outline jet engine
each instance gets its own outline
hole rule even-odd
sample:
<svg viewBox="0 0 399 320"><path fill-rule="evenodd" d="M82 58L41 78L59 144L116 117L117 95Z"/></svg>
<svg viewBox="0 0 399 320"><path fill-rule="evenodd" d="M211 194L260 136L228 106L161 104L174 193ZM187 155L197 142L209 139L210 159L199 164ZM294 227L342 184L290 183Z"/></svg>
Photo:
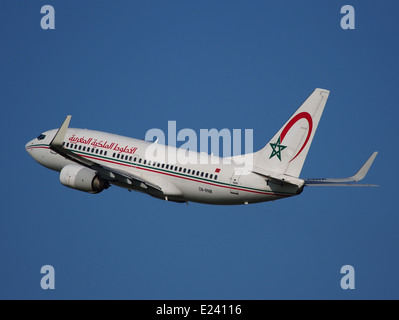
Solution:
<svg viewBox="0 0 399 320"><path fill-rule="evenodd" d="M60 175L60 181L64 186L81 191L90 193L95 194L102 192L104 189L108 189L110 185L108 181L104 180L98 176L96 172L90 169L80 165L76 164L71 164L66 166L61 170Z"/></svg>

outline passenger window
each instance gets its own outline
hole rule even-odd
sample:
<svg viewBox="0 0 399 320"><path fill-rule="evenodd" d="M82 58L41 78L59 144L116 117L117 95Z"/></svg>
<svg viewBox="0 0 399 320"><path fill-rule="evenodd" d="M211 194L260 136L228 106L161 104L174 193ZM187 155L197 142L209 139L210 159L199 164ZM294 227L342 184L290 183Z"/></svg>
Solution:
<svg viewBox="0 0 399 320"><path fill-rule="evenodd" d="M167 169L169 169L169 165L167 163L166 168Z"/></svg>
<svg viewBox="0 0 399 320"><path fill-rule="evenodd" d="M162 163L161 168L164 168L165 166L165 164L163 164Z"/></svg>
<svg viewBox="0 0 399 320"><path fill-rule="evenodd" d="M65 142L63 142L62 146L64 147L65 146Z"/></svg>
<svg viewBox="0 0 399 320"><path fill-rule="evenodd" d="M218 176L216 174L214 179L217 180Z"/></svg>
<svg viewBox="0 0 399 320"><path fill-rule="evenodd" d="M133 161L132 160L132 156L129 157L129 162Z"/></svg>
<svg viewBox="0 0 399 320"><path fill-rule="evenodd" d="M120 154L118 154L117 157L118 160L120 158Z"/></svg>
<svg viewBox="0 0 399 320"><path fill-rule="evenodd" d="M183 173L186 173L186 168L184 168L183 171Z"/></svg>
<svg viewBox="0 0 399 320"><path fill-rule="evenodd" d="M115 158L115 153L113 153L112 157Z"/></svg>
<svg viewBox="0 0 399 320"><path fill-rule="evenodd" d="M199 176L200 172L198 171L197 170L196 175Z"/></svg>
<svg viewBox="0 0 399 320"><path fill-rule="evenodd" d="M93 148L92 147L91 153L94 153L95 149Z"/></svg>
<svg viewBox="0 0 399 320"><path fill-rule="evenodd" d="M206 173L205 176L205 178L208 178L208 173Z"/></svg>
<svg viewBox="0 0 399 320"><path fill-rule="evenodd" d="M210 179L213 179L213 174L210 174Z"/></svg>
<svg viewBox="0 0 399 320"><path fill-rule="evenodd" d="M105 151L104 153L105 157L107 155L107 151Z"/></svg>
<svg viewBox="0 0 399 320"><path fill-rule="evenodd" d="M82 147L82 146L80 144L79 149L80 151Z"/></svg>
<svg viewBox="0 0 399 320"><path fill-rule="evenodd" d="M191 173L191 169L188 169L187 173L190 174Z"/></svg>
<svg viewBox="0 0 399 320"><path fill-rule="evenodd" d="M140 157L138 162L141 163L142 159Z"/></svg>
<svg viewBox="0 0 399 320"><path fill-rule="evenodd" d="M137 157L135 157L134 160L135 163L137 161Z"/></svg>
<svg viewBox="0 0 399 320"><path fill-rule="evenodd" d="M97 155L99 151L99 149L96 149L95 152Z"/></svg>
<svg viewBox="0 0 399 320"><path fill-rule="evenodd" d="M66 147L69 148L69 143L68 144L67 142Z"/></svg>
<svg viewBox="0 0 399 320"><path fill-rule="evenodd" d="M103 151L104 150L100 150L100 155L102 155Z"/></svg>
<svg viewBox="0 0 399 320"><path fill-rule="evenodd" d="M182 172L183 168L181 167L179 167L179 172Z"/></svg>
<svg viewBox="0 0 399 320"><path fill-rule="evenodd" d="M201 177L205 176L204 175L204 172L201 172Z"/></svg>

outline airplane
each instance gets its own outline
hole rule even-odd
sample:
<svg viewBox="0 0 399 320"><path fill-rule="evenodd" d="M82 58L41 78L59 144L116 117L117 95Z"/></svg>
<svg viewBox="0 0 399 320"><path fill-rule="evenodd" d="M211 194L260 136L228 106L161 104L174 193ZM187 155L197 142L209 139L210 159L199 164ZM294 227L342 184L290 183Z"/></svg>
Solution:
<svg viewBox="0 0 399 320"><path fill-rule="evenodd" d="M373 153L356 174L347 178L338 178L301 179L300 174L330 92L324 89L316 89L268 143L259 151L244 155L244 159L251 159L251 165L246 165L236 156L231 157L228 163L221 158L210 155L163 145L165 155L159 158L155 153L148 152L156 143L93 130L69 128L71 116L67 116L60 128L44 132L26 144L25 149L40 165L59 172L59 180L64 186L81 191L95 194L99 193L113 185L126 189L146 193L158 199L182 203L196 202L206 204L228 205L249 204L287 198L301 194L306 186L375 186L355 183L364 179L378 153ZM182 162L169 155L182 151L188 154L188 159L195 160Z"/></svg>

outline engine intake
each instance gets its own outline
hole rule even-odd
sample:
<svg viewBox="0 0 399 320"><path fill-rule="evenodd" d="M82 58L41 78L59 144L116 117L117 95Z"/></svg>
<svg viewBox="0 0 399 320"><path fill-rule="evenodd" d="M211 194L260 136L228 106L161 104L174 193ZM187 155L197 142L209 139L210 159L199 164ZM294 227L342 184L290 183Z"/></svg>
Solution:
<svg viewBox="0 0 399 320"><path fill-rule="evenodd" d="M90 193L95 194L102 192L104 189L108 189L110 185L108 181L104 180L98 176L96 172L90 169L80 165L76 164L66 165L61 171L60 174L60 181L64 186L81 191Z"/></svg>

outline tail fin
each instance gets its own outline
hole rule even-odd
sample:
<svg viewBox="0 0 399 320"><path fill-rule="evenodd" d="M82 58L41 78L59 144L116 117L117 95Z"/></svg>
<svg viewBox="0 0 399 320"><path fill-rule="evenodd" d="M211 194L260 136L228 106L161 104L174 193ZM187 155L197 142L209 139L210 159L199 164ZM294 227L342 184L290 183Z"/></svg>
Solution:
<svg viewBox="0 0 399 320"><path fill-rule="evenodd" d="M327 100L330 92L323 89L316 89L276 134L270 142L262 149L254 154L254 158L255 166L259 168L295 177L299 177L301 171L311 144Z"/></svg>

